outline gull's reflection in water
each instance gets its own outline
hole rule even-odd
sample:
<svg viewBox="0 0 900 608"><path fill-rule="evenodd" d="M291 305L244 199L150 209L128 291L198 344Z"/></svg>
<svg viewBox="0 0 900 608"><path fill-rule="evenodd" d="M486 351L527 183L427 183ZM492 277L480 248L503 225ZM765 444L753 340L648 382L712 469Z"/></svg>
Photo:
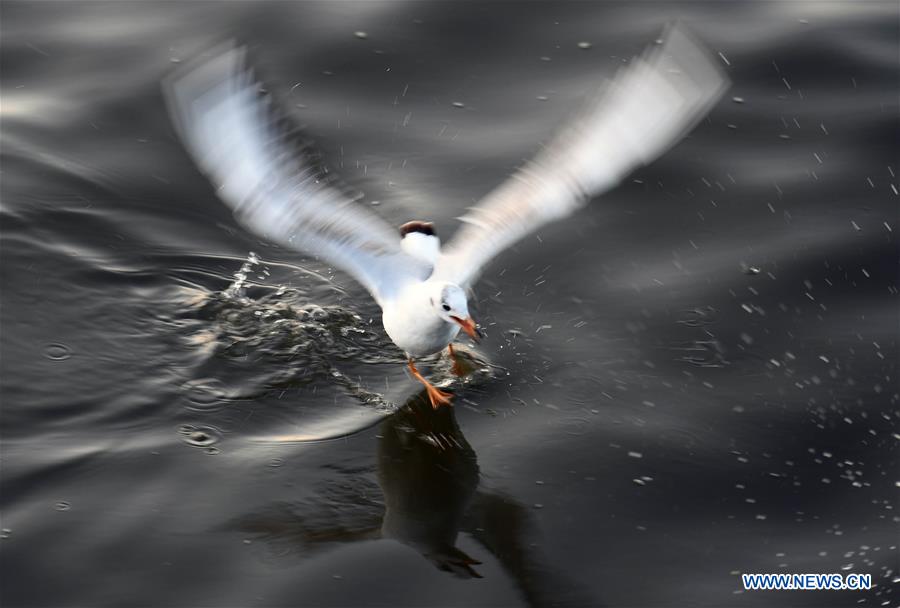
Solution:
<svg viewBox="0 0 900 608"><path fill-rule="evenodd" d="M476 455L458 427L453 408L445 407L434 410L422 392L383 425L378 448L378 480L385 498L385 511L381 526L382 537L394 539L417 550L439 568L464 577L481 577L473 567L480 563L455 546L464 515L478 487L479 473Z"/></svg>
<svg viewBox="0 0 900 608"><path fill-rule="evenodd" d="M304 559L335 545L378 539L392 539L412 548L439 569L461 578L482 578L477 568L485 558L494 557L515 583L530 605L598 604L584 599L578 586L545 563L537 546L537 535L529 510L506 495L481 489L477 456L456 422L456 409L447 406L434 411L423 390L381 425L378 435L376 475L369 469L335 468L342 474L327 481L306 499L279 503L241 518L229 526L268 544L273 556ZM472 557L455 545L461 531L479 543L484 553ZM468 354L461 363L477 384L480 362Z"/></svg>

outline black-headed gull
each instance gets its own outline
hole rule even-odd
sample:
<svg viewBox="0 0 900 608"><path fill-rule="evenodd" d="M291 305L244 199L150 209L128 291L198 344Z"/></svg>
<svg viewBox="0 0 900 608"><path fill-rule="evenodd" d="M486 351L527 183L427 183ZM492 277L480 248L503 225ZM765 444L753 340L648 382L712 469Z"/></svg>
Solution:
<svg viewBox="0 0 900 608"><path fill-rule="evenodd" d="M488 262L505 248L542 225L567 216L599 194L615 186L632 170L655 159L697 123L723 93L728 81L714 60L683 30L670 26L659 41L621 70L541 152L460 219L465 225L443 250L430 222L408 222L398 231L340 189L309 147L299 146L283 115L262 90L246 62L244 49L228 44L172 75L163 86L171 116L184 145L242 224L262 237L321 258L351 274L370 292L382 309L383 327L395 344L407 354L410 373L424 385L433 407L450 403L450 395L429 383L418 371L413 360L448 348L461 329L474 339L480 335L468 311L467 292Z"/></svg>

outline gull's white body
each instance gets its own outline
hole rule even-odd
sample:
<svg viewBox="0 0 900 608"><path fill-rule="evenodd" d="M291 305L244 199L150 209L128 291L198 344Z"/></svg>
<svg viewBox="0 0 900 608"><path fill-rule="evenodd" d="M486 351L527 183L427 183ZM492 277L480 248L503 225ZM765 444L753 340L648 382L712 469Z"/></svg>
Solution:
<svg viewBox="0 0 900 608"><path fill-rule="evenodd" d="M418 358L439 352L447 347L456 337L461 326L446 320L436 312L434 305L430 303L430 296L435 290L428 281L421 283L411 283L394 298L382 304L382 320L385 331L394 343L411 357Z"/></svg>
<svg viewBox="0 0 900 608"><path fill-rule="evenodd" d="M601 93L589 99L583 110L526 165L461 218L465 225L444 250L436 236L410 232L401 240L395 230L339 188L308 147L297 149L270 97L260 95L260 87L245 62L245 50L229 44L173 74L164 88L172 119L188 151L244 225L265 238L321 258L353 275L382 306L384 328L391 339L413 359L440 351L455 339L460 327L453 319L469 319L465 292L495 255L538 227L571 214L595 196L617 185L633 168L652 161L691 129L720 97L727 82L716 63L684 32L674 27L667 30L664 41L627 65Z"/></svg>

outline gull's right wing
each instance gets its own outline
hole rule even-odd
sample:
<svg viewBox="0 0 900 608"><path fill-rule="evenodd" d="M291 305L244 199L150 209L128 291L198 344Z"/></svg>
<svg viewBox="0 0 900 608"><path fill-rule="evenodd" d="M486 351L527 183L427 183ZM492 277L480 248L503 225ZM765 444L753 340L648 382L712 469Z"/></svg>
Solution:
<svg viewBox="0 0 900 608"><path fill-rule="evenodd" d="M461 218L464 225L444 249L432 276L465 287L471 285L490 261L503 250L542 225L569 215L592 198L615 186L632 170L655 159L678 141L704 116L727 88L727 79L713 59L685 32L675 26L667 28L662 44L651 46L643 57L636 58L555 137L537 156Z"/></svg>
<svg viewBox="0 0 900 608"><path fill-rule="evenodd" d="M246 64L244 49L227 44L174 74L164 82L163 88L170 113L179 135L196 163L214 185L220 198L233 209L240 222L257 234L272 241L321 258L351 274L381 303L407 282L427 278L431 268L401 251L399 233L371 211L362 207L334 184L334 180L309 148L300 146L268 96L262 94L259 84Z"/></svg>

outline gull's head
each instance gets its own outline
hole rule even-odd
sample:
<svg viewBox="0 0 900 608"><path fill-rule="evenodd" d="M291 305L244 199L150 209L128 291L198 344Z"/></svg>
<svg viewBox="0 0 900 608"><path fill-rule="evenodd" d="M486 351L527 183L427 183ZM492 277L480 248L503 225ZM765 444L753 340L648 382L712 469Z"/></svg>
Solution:
<svg viewBox="0 0 900 608"><path fill-rule="evenodd" d="M448 322L457 324L471 337L477 341L481 336L474 321L469 314L466 292L459 286L452 283L436 282L430 291L430 303L441 318Z"/></svg>

